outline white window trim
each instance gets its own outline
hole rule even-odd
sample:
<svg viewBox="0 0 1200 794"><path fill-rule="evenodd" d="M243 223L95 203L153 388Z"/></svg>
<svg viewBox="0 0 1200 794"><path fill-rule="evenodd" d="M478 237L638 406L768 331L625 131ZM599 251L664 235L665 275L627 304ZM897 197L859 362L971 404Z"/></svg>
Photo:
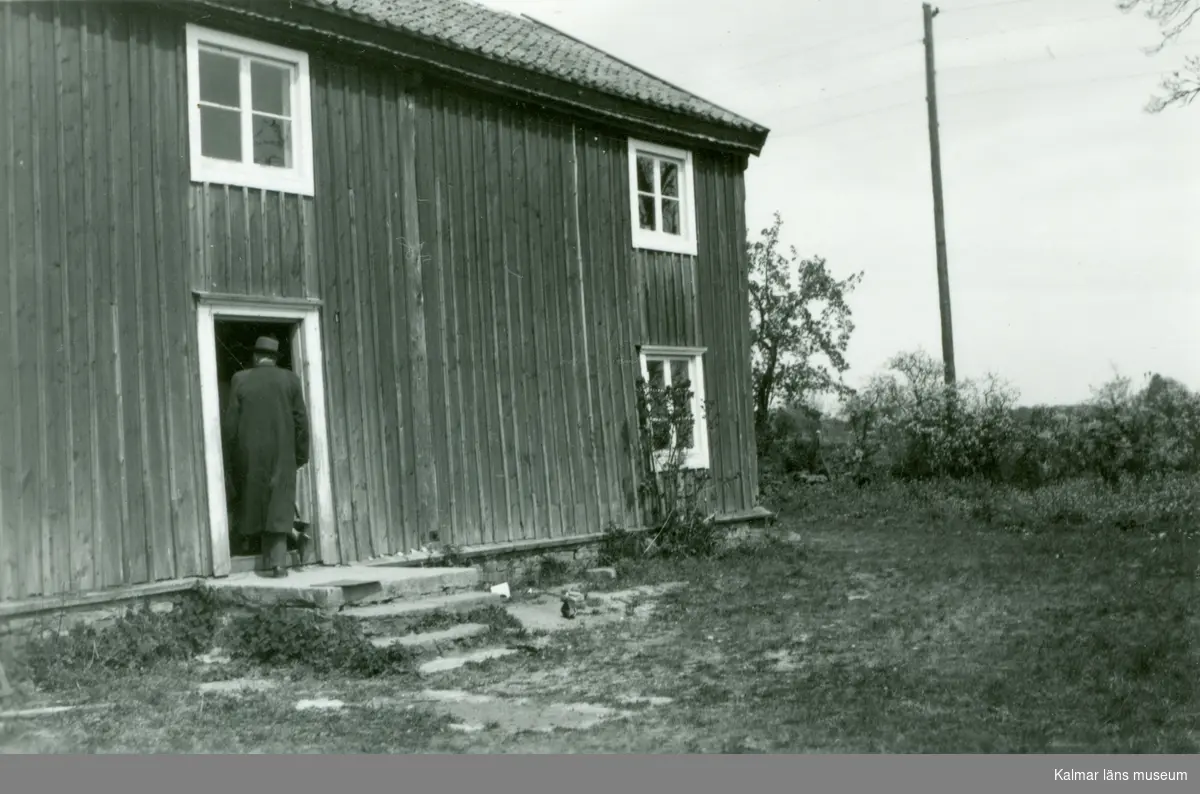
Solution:
<svg viewBox="0 0 1200 794"><path fill-rule="evenodd" d="M709 469L711 464L706 409L704 359L707 348L648 345L643 345L638 349L642 379L649 384L648 361L654 359L671 358L675 359L686 358L690 359L692 402L692 414L694 418L693 439L695 444L681 465L687 469ZM669 451L655 452L655 465L660 467Z"/></svg>
<svg viewBox="0 0 1200 794"><path fill-rule="evenodd" d="M306 53L194 25L189 23L186 27L190 172L192 182L211 183L312 196L314 189L309 63ZM293 167L288 169L256 165L252 161L239 163L204 157L201 152L199 93L199 49L201 44L231 50L240 54L287 62L295 65L296 75L292 96L294 112L292 120ZM252 157L251 153L243 150L243 156Z"/></svg>
<svg viewBox="0 0 1200 794"><path fill-rule="evenodd" d="M698 250L693 159L691 152L630 138L628 142L628 162L630 186L629 196L632 225L632 243L635 248L695 256ZM680 213L681 235L674 235L658 230L651 231L640 228L637 182L637 156L639 152L678 160L683 163L680 176Z"/></svg>

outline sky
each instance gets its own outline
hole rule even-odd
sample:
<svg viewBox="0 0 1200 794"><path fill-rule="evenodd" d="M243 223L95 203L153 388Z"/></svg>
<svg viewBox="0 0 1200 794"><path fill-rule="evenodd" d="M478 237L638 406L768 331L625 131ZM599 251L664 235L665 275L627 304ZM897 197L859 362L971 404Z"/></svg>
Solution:
<svg viewBox="0 0 1200 794"><path fill-rule="evenodd" d="M1120 13L1114 0L944 0L933 23L948 259L956 366L960 379L997 374L1019 390L1022 404L1078 402L1117 373L1139 379L1157 371L1200 389L1200 103L1151 115L1142 110L1164 74L1200 50L1200 24L1157 56L1143 51L1160 40L1157 25L1137 13ZM856 327L849 350L848 384L859 386L897 353L921 349L940 357L940 328L920 2L916 0L508 0L483 0L488 5L533 16L771 129L766 146L747 171L747 221L753 237L779 212L783 219L782 239L803 257L820 255L838 277L861 271L865 278L850 300Z"/></svg>

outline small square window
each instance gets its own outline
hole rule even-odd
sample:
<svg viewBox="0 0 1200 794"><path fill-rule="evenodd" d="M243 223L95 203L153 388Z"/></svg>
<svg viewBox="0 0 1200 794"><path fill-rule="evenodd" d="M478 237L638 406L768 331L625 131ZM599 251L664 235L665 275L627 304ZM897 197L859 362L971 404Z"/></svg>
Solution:
<svg viewBox="0 0 1200 794"><path fill-rule="evenodd" d="M682 465L689 469L708 469L710 464L709 459L707 421L705 409L703 362L704 349L664 347L646 345L641 348L640 361L643 380L652 388L658 389L685 384L691 393L690 405L680 406L680 414L690 415L691 422L673 427L669 421L651 424L651 438L656 464L661 465L672 449L678 449L683 456Z"/></svg>
<svg viewBox="0 0 1200 794"><path fill-rule="evenodd" d="M637 248L692 255L697 253L692 156L688 152L630 139L629 148L633 245Z"/></svg>
<svg viewBox="0 0 1200 794"><path fill-rule="evenodd" d="M313 194L308 58L307 54L188 24L187 38L191 180L307 195Z"/></svg>

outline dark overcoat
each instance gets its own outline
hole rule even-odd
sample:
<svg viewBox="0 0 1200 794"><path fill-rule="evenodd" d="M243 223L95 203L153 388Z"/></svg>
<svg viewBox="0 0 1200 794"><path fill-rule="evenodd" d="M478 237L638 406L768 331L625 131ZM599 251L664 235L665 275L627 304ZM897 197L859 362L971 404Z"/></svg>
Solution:
<svg viewBox="0 0 1200 794"><path fill-rule="evenodd" d="M274 365L264 364L236 373L232 380L222 429L224 447L233 488L233 501L236 506L239 532L247 536L266 532L286 534L291 531L295 515L296 471L309 461L309 427L307 411L299 378L291 371Z"/></svg>

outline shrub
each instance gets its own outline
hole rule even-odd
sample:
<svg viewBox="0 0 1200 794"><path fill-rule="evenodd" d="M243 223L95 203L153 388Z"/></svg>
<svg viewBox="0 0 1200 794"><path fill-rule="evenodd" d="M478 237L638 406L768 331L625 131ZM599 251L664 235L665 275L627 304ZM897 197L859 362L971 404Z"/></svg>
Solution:
<svg viewBox="0 0 1200 794"><path fill-rule="evenodd" d="M687 468L687 455L693 442L692 393L690 382L661 385L648 383L640 377L636 383L638 428L635 445L639 470L638 501L648 533L636 534L612 526L607 530L600 544L600 561L606 565L625 559L644 557L708 557L721 548L723 535L710 512L712 480L708 471ZM711 430L717 416L710 402L704 410Z"/></svg>
<svg viewBox="0 0 1200 794"><path fill-rule="evenodd" d="M995 376L948 386L942 382L941 364L923 353L907 353L891 360L888 371L871 379L866 388L846 401L843 411L852 436L850 448L851 471L861 483L883 475L904 479L965 478L1035 487L1083 476L1096 476L1113 488L1128 478L1139 479L1152 474L1200 471L1200 397L1176 382L1155 375L1143 390L1135 392L1128 378L1117 378L1096 390L1089 401L1076 407L1017 409L1017 392Z"/></svg>
<svg viewBox="0 0 1200 794"><path fill-rule="evenodd" d="M91 624L78 624L65 633L56 632L32 638L25 644L22 659L32 681L42 688L57 689L73 685L81 679L96 679L108 674L133 673L147 670L163 662L188 660L210 648L219 624L219 608L207 590L199 590L182 594L172 602L173 608L170 612L157 612L146 606L133 607L120 614L111 627L101 628Z"/></svg>
<svg viewBox="0 0 1200 794"><path fill-rule="evenodd" d="M228 646L231 656L267 666L297 666L322 674L337 672L360 677L373 677L393 672L410 672L413 658L412 652L402 646L378 648L371 644L356 621L348 617L322 615L310 609L274 606L237 618L228 629Z"/></svg>

